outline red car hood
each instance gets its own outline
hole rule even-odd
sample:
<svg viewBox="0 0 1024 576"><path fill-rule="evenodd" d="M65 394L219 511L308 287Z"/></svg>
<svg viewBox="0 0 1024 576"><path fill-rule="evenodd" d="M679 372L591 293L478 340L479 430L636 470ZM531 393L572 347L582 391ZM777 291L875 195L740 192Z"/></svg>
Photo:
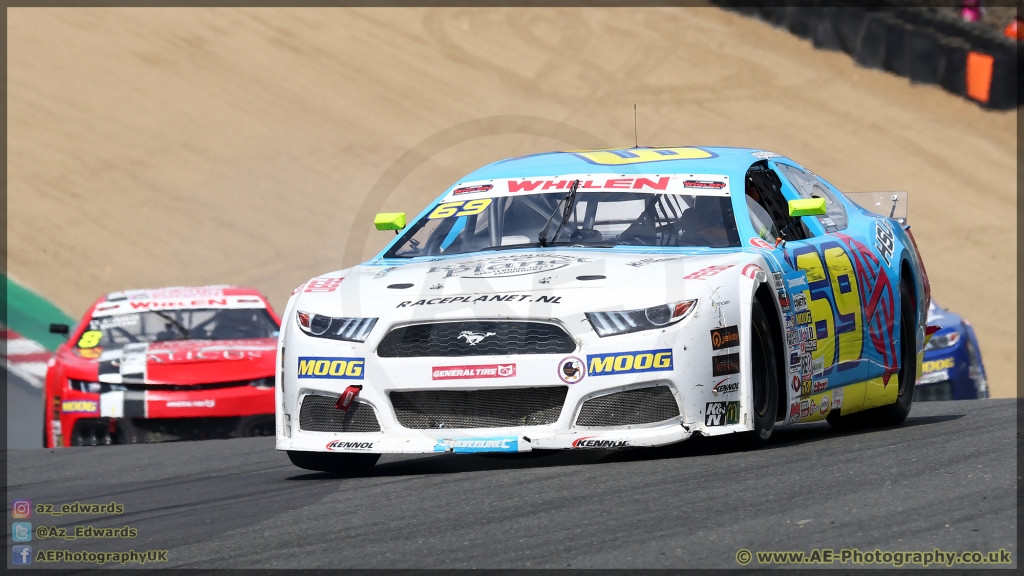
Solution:
<svg viewBox="0 0 1024 576"><path fill-rule="evenodd" d="M273 338L239 340L204 340L170 341L145 344L130 344L119 350L104 351L96 362L99 381L116 384L202 384L256 379L274 376L277 340Z"/></svg>

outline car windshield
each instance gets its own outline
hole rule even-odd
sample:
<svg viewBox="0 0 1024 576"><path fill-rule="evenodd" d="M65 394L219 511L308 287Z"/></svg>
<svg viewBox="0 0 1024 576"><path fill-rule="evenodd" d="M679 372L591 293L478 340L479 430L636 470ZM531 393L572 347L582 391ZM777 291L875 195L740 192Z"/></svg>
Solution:
<svg viewBox="0 0 1024 576"><path fill-rule="evenodd" d="M88 328L77 341L76 346L79 350L117 349L131 343L145 343L175 340L226 340L277 337L278 327L265 309L257 308L241 309L187 309L151 311L90 318Z"/></svg>
<svg viewBox="0 0 1024 576"><path fill-rule="evenodd" d="M641 192L587 192L580 190L571 200L564 189L553 192L451 200L440 203L427 215L413 224L384 257L405 258L547 245L608 247L620 245L662 247L735 247L740 245L729 196L664 194ZM568 217L561 227L563 215Z"/></svg>

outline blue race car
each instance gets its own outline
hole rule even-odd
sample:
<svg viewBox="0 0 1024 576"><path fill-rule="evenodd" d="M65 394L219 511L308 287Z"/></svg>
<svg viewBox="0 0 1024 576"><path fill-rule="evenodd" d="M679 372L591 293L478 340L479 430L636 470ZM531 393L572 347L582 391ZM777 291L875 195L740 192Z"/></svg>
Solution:
<svg viewBox="0 0 1024 576"><path fill-rule="evenodd" d="M938 326L939 330L932 335L925 348L922 375L916 384L915 401L942 400L979 399L990 397L979 345L973 328L967 320L948 310L940 307L932 300L928 309L927 322L929 326Z"/></svg>

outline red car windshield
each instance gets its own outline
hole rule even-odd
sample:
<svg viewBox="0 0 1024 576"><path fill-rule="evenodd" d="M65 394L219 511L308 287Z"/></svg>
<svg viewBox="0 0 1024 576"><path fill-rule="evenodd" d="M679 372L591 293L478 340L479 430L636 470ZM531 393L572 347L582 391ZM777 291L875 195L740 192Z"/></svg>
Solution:
<svg viewBox="0 0 1024 576"><path fill-rule="evenodd" d="M144 343L174 340L226 340L277 337L279 328L266 310L261 308L241 309L193 309L149 311L91 318L87 329L74 345L81 351L103 349L117 349L131 343Z"/></svg>

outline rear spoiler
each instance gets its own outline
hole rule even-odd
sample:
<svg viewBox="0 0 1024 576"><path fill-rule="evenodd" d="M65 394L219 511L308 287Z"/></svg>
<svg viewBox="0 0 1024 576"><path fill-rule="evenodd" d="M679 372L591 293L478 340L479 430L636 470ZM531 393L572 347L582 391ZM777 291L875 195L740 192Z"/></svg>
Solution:
<svg viewBox="0 0 1024 576"><path fill-rule="evenodd" d="M860 192L844 193L844 195L864 209L879 215L896 220L906 228L908 212L908 193L903 191L888 191L886 192Z"/></svg>

